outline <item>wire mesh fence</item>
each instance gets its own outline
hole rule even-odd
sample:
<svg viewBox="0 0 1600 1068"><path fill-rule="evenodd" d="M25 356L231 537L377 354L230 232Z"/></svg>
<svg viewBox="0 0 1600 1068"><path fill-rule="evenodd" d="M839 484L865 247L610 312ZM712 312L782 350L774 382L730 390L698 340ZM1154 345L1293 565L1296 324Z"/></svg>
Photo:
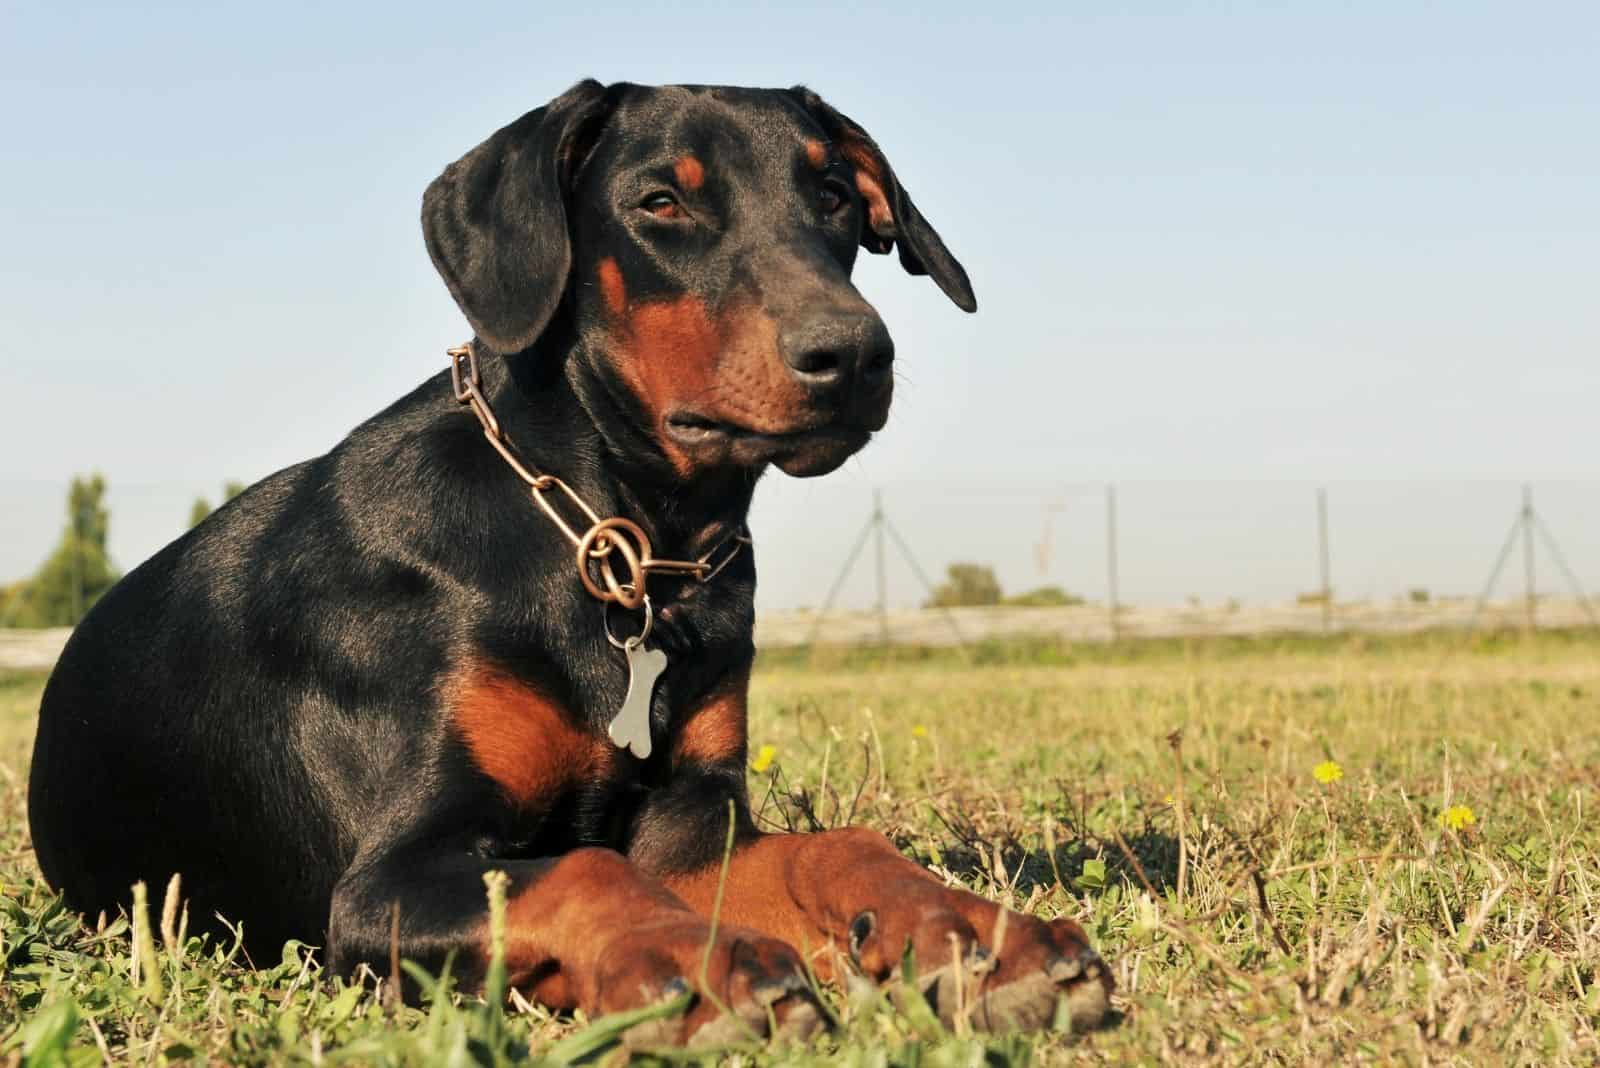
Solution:
<svg viewBox="0 0 1600 1068"><path fill-rule="evenodd" d="M1204 482L973 488L907 483L877 490L801 489L797 501L763 503L777 518L803 512L819 529L807 534L806 571L768 562L784 550L766 535L758 508L756 531L768 589L757 640L771 645L882 640L938 643L1006 636L1052 636L1070 640L1147 636L1522 626L1553 627L1600 625L1591 591L1600 586L1600 483L1573 481L1541 483L1410 481L1330 484ZM992 568L1003 603L932 609L934 587L955 560ZM833 516L851 514L858 528L848 536Z"/></svg>

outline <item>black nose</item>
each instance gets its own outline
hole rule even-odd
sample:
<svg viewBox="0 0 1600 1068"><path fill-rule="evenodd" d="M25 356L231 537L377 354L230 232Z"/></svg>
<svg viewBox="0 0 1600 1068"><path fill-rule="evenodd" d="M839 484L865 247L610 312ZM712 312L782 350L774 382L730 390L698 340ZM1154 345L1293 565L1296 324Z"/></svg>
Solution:
<svg viewBox="0 0 1600 1068"><path fill-rule="evenodd" d="M894 346L885 326L876 316L832 316L809 319L782 331L779 340L782 355L795 378L816 394L837 393L854 387L865 392L877 392L888 383L892 370Z"/></svg>

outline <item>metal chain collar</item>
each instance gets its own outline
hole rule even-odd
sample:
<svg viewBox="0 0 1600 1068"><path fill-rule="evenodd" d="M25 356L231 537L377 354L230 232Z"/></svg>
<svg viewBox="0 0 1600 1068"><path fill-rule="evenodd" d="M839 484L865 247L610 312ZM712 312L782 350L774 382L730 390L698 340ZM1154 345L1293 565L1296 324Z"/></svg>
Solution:
<svg viewBox="0 0 1600 1068"><path fill-rule="evenodd" d="M474 345L468 344L448 349L454 399L469 406L481 425L487 440L531 491L535 502L576 549L576 565L585 590L595 598L631 610L647 605L646 584L650 574L658 572L686 576L704 584L726 568L752 540L743 526L714 545L707 553L692 561L655 558L647 535L637 523L622 517L601 518L567 483L554 475L534 473L520 460L482 391ZM589 522L581 535L564 519L547 495L557 489ZM625 573L617 575L619 558Z"/></svg>

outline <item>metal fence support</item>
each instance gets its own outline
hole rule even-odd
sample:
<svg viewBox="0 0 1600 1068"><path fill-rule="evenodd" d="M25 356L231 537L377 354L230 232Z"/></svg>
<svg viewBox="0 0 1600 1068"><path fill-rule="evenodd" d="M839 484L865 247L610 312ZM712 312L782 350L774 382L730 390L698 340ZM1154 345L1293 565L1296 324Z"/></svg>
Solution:
<svg viewBox="0 0 1600 1068"><path fill-rule="evenodd" d="M1115 642L1120 638L1117 536L1117 519L1115 486L1108 484L1106 488L1106 529L1108 612L1110 639Z"/></svg>
<svg viewBox="0 0 1600 1068"><path fill-rule="evenodd" d="M1321 608L1322 632L1327 633L1331 628L1332 596L1326 488L1318 488L1316 493L1318 520Z"/></svg>
<svg viewBox="0 0 1600 1068"><path fill-rule="evenodd" d="M1531 485L1523 484L1523 501L1520 520L1522 526L1525 581L1525 628L1529 633L1537 629L1537 603L1534 544L1534 515L1532 501Z"/></svg>

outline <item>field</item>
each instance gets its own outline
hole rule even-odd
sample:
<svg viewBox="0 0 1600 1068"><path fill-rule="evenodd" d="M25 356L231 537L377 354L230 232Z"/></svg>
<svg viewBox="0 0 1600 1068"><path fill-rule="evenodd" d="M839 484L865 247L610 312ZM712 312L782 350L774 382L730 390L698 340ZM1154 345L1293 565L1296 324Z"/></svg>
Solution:
<svg viewBox="0 0 1600 1068"><path fill-rule="evenodd" d="M1113 645L987 644L969 658L952 649L778 651L762 659L752 710L752 793L774 826L874 825L945 877L1043 916L1076 916L1115 966L1115 1025L1092 1035L987 1036L944 1032L912 1003L904 1012L876 997L829 995L841 1026L804 1047L751 1046L697 1056L751 1063L948 1065L1083 1062L1340 1063L1344 1062L1593 1064L1600 1049L1600 636L1571 633L1143 641ZM0 1063L325 1062L453 1064L623 1059L613 1021L561 1020L514 1002L507 1012L447 992L420 1011L389 1006L372 981L352 986L320 974L314 955L296 944L252 971L228 946L187 939L153 886L147 918L87 927L52 903L29 854L24 806L28 744L42 675L0 674Z"/></svg>

